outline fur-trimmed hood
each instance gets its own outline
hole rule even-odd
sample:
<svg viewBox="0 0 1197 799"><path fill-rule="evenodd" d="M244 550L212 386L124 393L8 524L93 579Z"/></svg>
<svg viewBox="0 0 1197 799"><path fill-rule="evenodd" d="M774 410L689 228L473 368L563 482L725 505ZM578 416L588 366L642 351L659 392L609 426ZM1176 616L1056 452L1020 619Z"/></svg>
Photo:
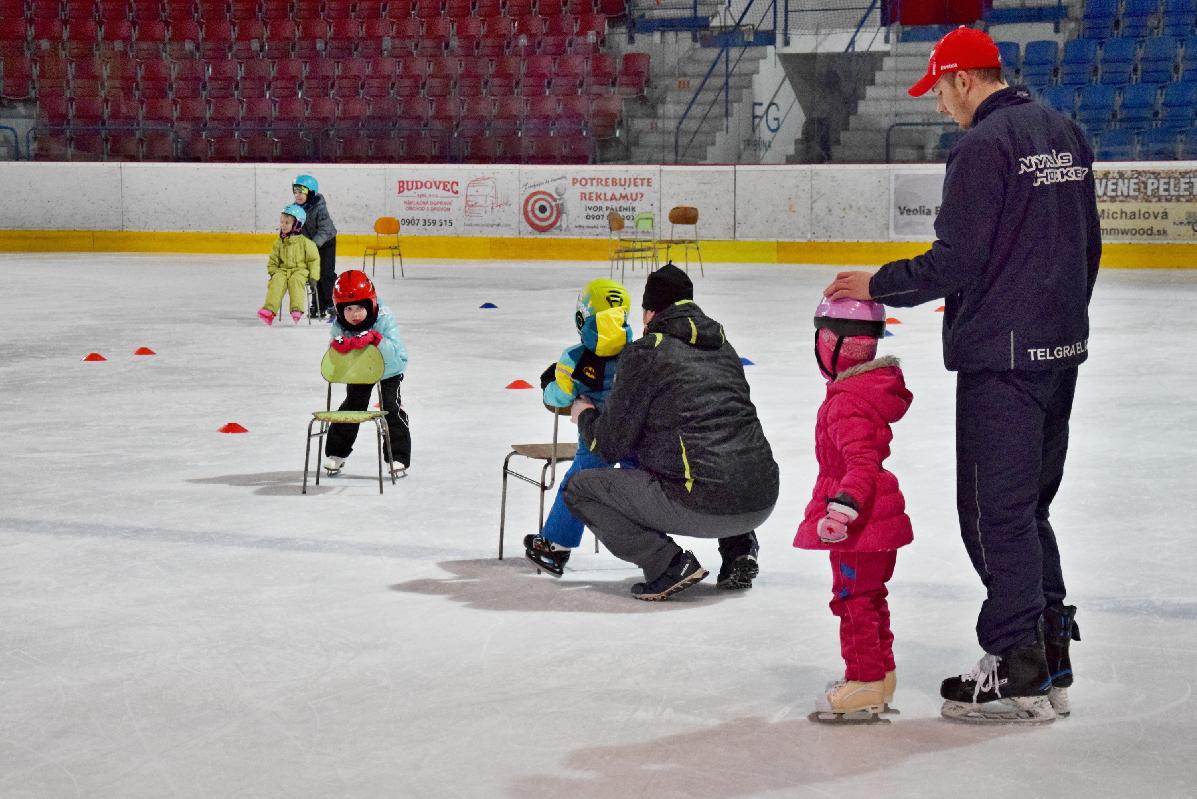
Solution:
<svg viewBox="0 0 1197 799"><path fill-rule="evenodd" d="M911 392L906 388L898 359L893 356L885 356L855 366L841 373L828 387L828 398L839 392L851 393L873 406L884 420L891 424L901 419L909 408L913 400Z"/></svg>

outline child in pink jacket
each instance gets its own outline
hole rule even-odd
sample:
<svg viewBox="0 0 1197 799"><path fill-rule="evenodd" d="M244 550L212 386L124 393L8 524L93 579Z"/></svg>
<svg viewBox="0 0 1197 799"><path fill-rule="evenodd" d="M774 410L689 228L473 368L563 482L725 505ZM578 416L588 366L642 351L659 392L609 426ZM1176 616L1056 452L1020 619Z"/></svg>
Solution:
<svg viewBox="0 0 1197 799"><path fill-rule="evenodd" d="M877 722L893 697L895 673L886 584L892 576L898 548L912 542L912 529L896 477L883 467L892 437L890 425L902 418L913 401L895 357L876 358L877 342L884 335L885 309L877 302L849 300L823 301L816 310L816 359L827 381L827 394L817 414L815 449L819 470L812 497L793 543L796 548L829 550L833 577L831 610L840 620L841 652L846 665L844 677L819 697L811 720L834 722Z"/></svg>

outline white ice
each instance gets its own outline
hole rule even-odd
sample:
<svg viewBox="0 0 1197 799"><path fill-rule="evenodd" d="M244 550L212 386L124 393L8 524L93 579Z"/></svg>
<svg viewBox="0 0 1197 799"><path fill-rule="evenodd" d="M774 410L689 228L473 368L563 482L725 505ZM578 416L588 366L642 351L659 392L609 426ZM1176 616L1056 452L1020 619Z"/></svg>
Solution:
<svg viewBox="0 0 1197 799"><path fill-rule="evenodd" d="M938 718L940 679L968 669L979 655L973 627L983 591L959 541L954 506L953 377L943 369L935 304L902 311L883 348L901 357L916 403L896 429L892 466L905 491L917 541L901 551L891 589L901 713L890 726L830 728L806 721L816 693L841 670L826 555L794 550L790 541L813 482L812 427L822 385L813 360L810 316L833 268L708 264L695 297L744 356L760 416L782 470L782 500L762 531L762 574L751 592L728 596L708 581L665 604L638 603L627 593L638 572L586 540L561 581L533 573L518 543L536 525L534 488L513 484L507 560L496 560L501 462L512 442L544 440L552 423L534 392L504 389L514 379L535 380L572 339L575 293L606 264L408 262L406 281L379 276L381 295L397 315L412 358L403 390L415 440L412 474L378 496L372 444L364 435L343 474L300 496L305 424L325 398L318 365L328 335L323 325L259 324L266 258L144 255L0 255L5 321L0 356L0 797L572 797L1192 797L1190 766L1197 744L1192 684L1197 673L1194 350L1197 272L1103 271L1093 300L1091 358L1081 371L1067 474L1053 511L1072 601L1080 607L1073 718L1035 729L969 727ZM713 542L689 541L707 567L719 565ZM217 433L230 420L246 426L248 435ZM638 300L644 273L627 280Z"/></svg>

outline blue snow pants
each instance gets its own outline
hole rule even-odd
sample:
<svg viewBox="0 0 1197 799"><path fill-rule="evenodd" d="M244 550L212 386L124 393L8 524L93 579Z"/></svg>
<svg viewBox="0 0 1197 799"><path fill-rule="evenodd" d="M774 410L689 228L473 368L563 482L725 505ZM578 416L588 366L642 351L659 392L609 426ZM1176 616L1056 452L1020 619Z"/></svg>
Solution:
<svg viewBox="0 0 1197 799"><path fill-rule="evenodd" d="M596 453L590 450L588 446L579 441L577 452L571 466L561 480L557 494L543 529L542 536L548 540L561 546L575 548L580 545L584 530L583 522L577 519L566 506L563 498L565 489L572 476L582 470L612 467Z"/></svg>
<svg viewBox="0 0 1197 799"><path fill-rule="evenodd" d="M1045 607L1060 608L1066 593L1055 534L1049 520L1049 509L1062 480L1068 442L1069 422L1077 378L1077 367L1052 371L962 372L957 377L956 437L957 441L957 503L963 541L973 564L988 592L976 625L980 645L987 653L1003 655L1013 648L1033 642Z"/></svg>

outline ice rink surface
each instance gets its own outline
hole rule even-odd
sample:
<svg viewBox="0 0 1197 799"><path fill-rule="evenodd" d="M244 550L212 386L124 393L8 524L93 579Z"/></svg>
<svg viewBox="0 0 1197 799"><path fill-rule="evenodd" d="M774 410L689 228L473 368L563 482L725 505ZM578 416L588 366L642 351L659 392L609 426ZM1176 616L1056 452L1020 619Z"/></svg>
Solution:
<svg viewBox="0 0 1197 799"><path fill-rule="evenodd" d="M572 321L576 292L606 264L408 262L406 281L379 276L380 296L395 312L412 358L403 389L414 445L412 474L378 496L372 440L363 435L343 474L300 496L304 434L310 411L323 407L324 325L263 325L254 317L264 294L266 253L259 257L124 255L0 255L6 318L0 344L0 797L35 797L571 797L1172 797L1191 796L1197 725L1192 689L1197 670L1196 431L1193 366L1197 272L1102 272L1092 306L1091 360L1081 370L1068 469L1053 515L1083 642L1074 645L1073 717L1038 729L963 726L938 718L940 679L968 669L980 655L973 629L983 591L959 540L954 508L953 377L943 369L935 304L892 312L900 321L882 349L901 357L915 405L896 427L891 467L903 485L917 541L901 551L891 590L901 713L890 726L830 728L806 721L816 694L841 671L826 555L794 550L790 541L814 480L813 423L823 386L812 356L812 311L834 268L711 264L695 295L745 358L755 401L782 471L782 500L762 531L762 573L751 592L729 596L707 581L665 604L638 603L628 593L639 572L585 541L561 581L533 572L518 543L536 525L534 488L512 485L507 560L496 560L501 463L512 442L546 440L552 423L534 391L505 389L516 378L531 382L576 336ZM718 568L714 542L690 541L705 567ZM246 426L248 435L217 433L230 420ZM627 279L638 305L644 273Z"/></svg>

